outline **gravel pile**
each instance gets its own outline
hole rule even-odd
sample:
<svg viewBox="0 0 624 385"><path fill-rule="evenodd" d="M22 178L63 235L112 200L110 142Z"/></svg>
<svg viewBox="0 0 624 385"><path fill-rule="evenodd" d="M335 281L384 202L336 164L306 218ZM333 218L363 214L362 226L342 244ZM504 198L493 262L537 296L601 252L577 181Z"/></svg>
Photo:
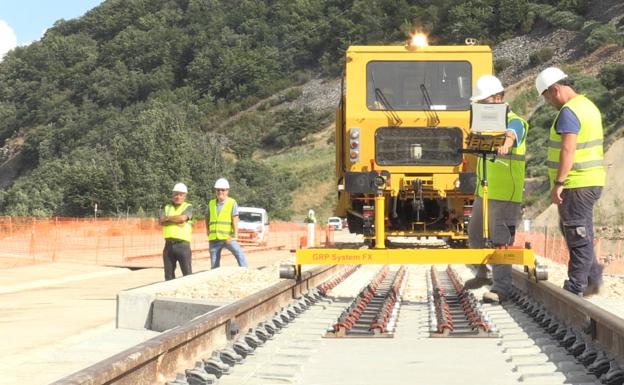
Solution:
<svg viewBox="0 0 624 385"><path fill-rule="evenodd" d="M345 280L329 291L328 296L335 298L347 298L356 297L364 287L369 284L372 279L374 278L381 268L381 266L373 265L363 265L352 274Z"/></svg>
<svg viewBox="0 0 624 385"><path fill-rule="evenodd" d="M427 301L427 289L426 278L427 274L430 274L431 265L410 265L408 270L407 283L403 293L403 301L422 302Z"/></svg>
<svg viewBox="0 0 624 385"><path fill-rule="evenodd" d="M279 277L279 264L274 264L261 270L255 269L237 269L228 274L217 275L212 279L203 283L192 286L181 287L174 291L162 292L156 295L160 297L202 299L220 299L237 300L253 294L270 286L281 281Z"/></svg>

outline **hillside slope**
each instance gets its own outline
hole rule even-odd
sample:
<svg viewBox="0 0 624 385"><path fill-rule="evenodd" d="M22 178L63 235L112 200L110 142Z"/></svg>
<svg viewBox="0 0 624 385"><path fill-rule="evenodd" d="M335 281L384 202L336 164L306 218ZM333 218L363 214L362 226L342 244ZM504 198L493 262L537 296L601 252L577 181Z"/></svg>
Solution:
<svg viewBox="0 0 624 385"><path fill-rule="evenodd" d="M512 48L509 82L529 76L544 65L575 59L608 44L622 45L621 1L613 0L473 0L374 1L346 0L295 1L107 0L80 19L58 21L41 40L10 52L0 64L0 215L83 216L92 214L96 204L103 215L157 215L174 182L183 181L190 186L190 197L202 214L216 178L224 176L231 180L233 195L246 204L266 207L274 217L287 218L304 203L328 207L334 198L328 181L333 173L330 138L320 139L324 147L310 152L314 160L297 169L297 154L306 152L306 144L324 136L333 119L333 99L324 93L325 79L335 79L341 72L345 49L352 44L398 44L416 26L427 31L435 44L457 44L469 36L489 45L526 35L532 46ZM609 90L583 78L615 118L619 107L624 103L615 86ZM544 123L551 112L534 107L538 99L521 89L516 99L535 111L535 128ZM314 197L298 196L307 182L319 179ZM548 44L550 39L558 45L549 59L548 52L529 52ZM561 52L576 48L571 54L563 57ZM530 171L539 177L540 165ZM311 174L311 178L301 178L300 172Z"/></svg>

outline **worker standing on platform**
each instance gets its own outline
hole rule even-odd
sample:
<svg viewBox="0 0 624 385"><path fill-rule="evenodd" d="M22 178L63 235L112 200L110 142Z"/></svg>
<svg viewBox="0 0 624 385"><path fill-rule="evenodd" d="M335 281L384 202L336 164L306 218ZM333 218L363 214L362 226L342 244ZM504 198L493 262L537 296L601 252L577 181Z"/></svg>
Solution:
<svg viewBox="0 0 624 385"><path fill-rule="evenodd" d="M238 225L239 215L237 202L232 198L228 197L230 185L228 181L224 178L220 178L215 183L214 187L216 195L216 199L210 200L208 210L206 217L206 225L209 242L209 249L211 260L211 269L219 268L222 248L228 249L235 257L239 266L244 267L248 266L245 256L240 246L237 241L238 235Z"/></svg>
<svg viewBox="0 0 624 385"><path fill-rule="evenodd" d="M507 115L507 126L503 145L497 149L497 157L486 162L488 185L488 223L490 239L494 246L513 245L516 227L520 219L524 190L526 137L528 130L528 123L509 109ZM491 290L483 295L483 301L497 303L506 299L512 286L511 265L492 265L492 280L488 276L489 272L487 265L477 265L477 276L465 282L465 287L469 289L477 288L487 284L491 284ZM477 164L477 189L471 218L468 226L469 244L470 248L484 248L483 225L483 193L480 181L482 177L482 160L480 157ZM504 89L499 79L491 75L485 75L478 79L474 95L471 100L477 103L503 103Z"/></svg>
<svg viewBox="0 0 624 385"><path fill-rule="evenodd" d="M603 162L603 131L601 114L596 105L583 95L577 94L565 73L558 68L550 67L538 74L535 84L538 92L546 102L560 111L550 128L547 163L551 192L551 202L557 205L560 219L559 225L567 244L570 255L568 269L568 279L564 283L563 288L577 295L589 295L597 293L602 283L602 267L597 261L593 247L593 208L600 195L605 184L606 174Z"/></svg>
<svg viewBox="0 0 624 385"><path fill-rule="evenodd" d="M192 233L192 205L186 201L187 191L187 186L182 183L177 183L173 189L172 202L166 205L159 221L163 228L163 233L165 240L165 246L163 252L163 259L165 275L165 280L170 280L175 278L175 274L176 262L179 263L181 271L184 276L192 274L192 256L190 244Z"/></svg>

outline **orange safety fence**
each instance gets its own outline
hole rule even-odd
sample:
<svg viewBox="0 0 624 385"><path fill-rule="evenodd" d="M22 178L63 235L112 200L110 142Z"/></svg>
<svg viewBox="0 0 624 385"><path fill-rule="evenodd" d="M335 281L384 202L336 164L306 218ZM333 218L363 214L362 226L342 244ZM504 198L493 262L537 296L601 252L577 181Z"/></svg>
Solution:
<svg viewBox="0 0 624 385"><path fill-rule="evenodd" d="M0 257L27 259L34 261L58 261L115 265L146 257L153 258L160 255L164 244L161 227L155 218L62 218L40 219L28 217L0 217ZM565 241L558 228L535 227L530 230L516 233L516 245L522 245L526 242L530 242L536 254L562 264L567 264L569 256ZM266 246L293 249L307 244L307 224L275 221L271 223ZM606 265L618 266L624 271L624 239L596 237L594 243L597 259ZM200 252L207 252L208 246L204 221L198 219L193 226L192 250ZM332 227L316 224L315 229L314 245L318 246L333 244L334 232ZM247 251L256 246L242 244Z"/></svg>
<svg viewBox="0 0 624 385"><path fill-rule="evenodd" d="M518 232L515 237L516 245L523 245L529 241L536 254L561 264L567 265L569 261L569 252L564 238L559 229L555 227L539 227L526 232ZM624 267L623 244L624 239L618 239L602 237L595 237L594 242L594 248L596 256L599 262L605 265L605 272L617 274L622 273L622 267Z"/></svg>
<svg viewBox="0 0 624 385"><path fill-rule="evenodd" d="M0 217L0 257L26 259L39 262L56 261L117 265L141 258L153 258L161 255L164 244L161 227L155 218L59 218L41 219L26 217ZM266 246L293 249L299 246L300 237L306 235L306 228L304 224L284 222L272 222L270 226ZM205 223L202 219L193 224L193 235L191 246L194 251L207 252L208 246ZM317 233L317 244L322 243L320 227ZM253 249L252 245L242 245L246 249Z"/></svg>

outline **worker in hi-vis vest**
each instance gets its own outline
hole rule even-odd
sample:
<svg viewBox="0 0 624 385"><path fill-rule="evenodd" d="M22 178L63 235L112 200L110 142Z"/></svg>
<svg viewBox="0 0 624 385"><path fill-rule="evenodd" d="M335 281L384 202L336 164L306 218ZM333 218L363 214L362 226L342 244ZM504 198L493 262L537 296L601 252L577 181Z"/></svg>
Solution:
<svg viewBox="0 0 624 385"><path fill-rule="evenodd" d="M538 75L535 82L538 93L543 96L546 102L560 111L551 126L548 146L547 165L551 190L550 194L552 203L556 204L559 212L559 225L567 244L569 252L568 279L564 283L563 288L575 294L585 296L596 294L602 285L602 274L603 266L598 263L593 247L593 208L600 195L605 184L606 174L603 157L603 131L601 114L596 105L583 95L577 94L566 74L560 68L549 67Z"/></svg>
<svg viewBox="0 0 624 385"><path fill-rule="evenodd" d="M228 249L235 257L239 266L244 267L248 266L245 256L240 246L237 241L238 235L238 225L239 215L237 202L232 198L228 197L230 187L228 182L225 178L221 178L216 181L214 186L216 199L210 200L206 217L206 225L209 244L209 249L212 269L220 267L221 252L223 248Z"/></svg>
<svg viewBox="0 0 624 385"><path fill-rule="evenodd" d="M503 145L497 149L497 156L486 161L488 188L488 218L489 236L494 246L513 245L516 228L521 216L521 208L524 192L526 139L529 127L526 121L508 109L507 116L507 126ZM466 281L465 287L469 289L477 288L487 284L492 285L489 291L483 294L483 302L498 303L507 299L512 285L512 265L492 265L491 279L487 265L477 265L477 272L475 277ZM504 88L499 79L491 75L485 75L478 79L471 101L475 103L503 103ZM470 248L484 248L483 229L483 195L481 183L477 183L477 189L471 217L468 226L469 244ZM482 179L482 161L479 157L477 164L477 182Z"/></svg>
<svg viewBox="0 0 624 385"><path fill-rule="evenodd" d="M165 280L170 280L175 278L176 262L179 263L181 271L184 276L192 274L192 257L190 244L192 233L192 205L186 201L187 191L187 186L182 183L178 183L173 187L172 198L172 202L166 205L160 217L160 223L163 228L163 233L165 240L165 246L163 252L163 259L165 275Z"/></svg>

